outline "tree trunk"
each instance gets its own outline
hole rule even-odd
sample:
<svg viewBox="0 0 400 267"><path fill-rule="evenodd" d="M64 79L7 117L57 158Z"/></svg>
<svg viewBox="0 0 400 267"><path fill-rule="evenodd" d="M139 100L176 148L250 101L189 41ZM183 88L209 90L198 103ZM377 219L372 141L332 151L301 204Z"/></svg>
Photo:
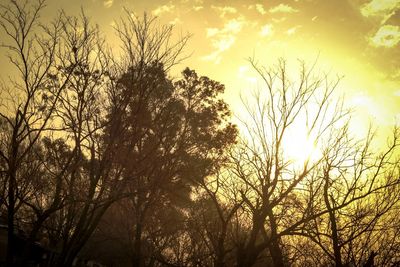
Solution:
<svg viewBox="0 0 400 267"><path fill-rule="evenodd" d="M8 241L7 247L6 266L13 266L14 262L14 250L15 246L14 241L14 217L15 209L14 211L15 203L14 194L13 190L7 190L9 191L8 202L8 209L7 224L8 228L7 237L7 243Z"/></svg>
<svg viewBox="0 0 400 267"><path fill-rule="evenodd" d="M343 267L343 265L341 257L341 250L339 242L339 236L337 228L335 212L332 209L328 194L329 178L326 174L325 176L324 195L324 200L326 207L328 210L331 232L331 237L334 254L335 264L336 267Z"/></svg>
<svg viewBox="0 0 400 267"><path fill-rule="evenodd" d="M15 165L16 157L16 151L12 154L14 154L9 166L9 170L8 179L9 177L8 186L8 194L7 225L8 229L7 234L7 249L6 262L6 266L14 266L15 258L14 260L15 248L16 248L15 243L15 238L14 234L15 228L14 224L15 212L16 199L15 198L16 176L16 169Z"/></svg>
<svg viewBox="0 0 400 267"><path fill-rule="evenodd" d="M133 253L132 266L135 267L140 267L141 265L141 245L142 229L142 225L139 221L136 226L134 244Z"/></svg>
<svg viewBox="0 0 400 267"><path fill-rule="evenodd" d="M283 267L286 265L284 260L282 251L280 245L280 239L278 235L277 228L276 220L274 215L272 209L268 208L267 212L270 224L271 231L271 235L269 247L270 254L273 262L273 265L277 267Z"/></svg>
<svg viewBox="0 0 400 267"><path fill-rule="evenodd" d="M375 266L374 263L374 259L377 255L377 253L373 251L372 251L368 258L366 262L363 266L366 267L371 267Z"/></svg>
<svg viewBox="0 0 400 267"><path fill-rule="evenodd" d="M223 221L222 224L223 224L222 227L221 234L219 235L216 252L216 259L214 265L216 267L224 267L225 265L225 241L227 229L227 222Z"/></svg>
<svg viewBox="0 0 400 267"><path fill-rule="evenodd" d="M275 267L282 267L286 266L283 256L282 251L280 247L279 240L278 241L275 237L271 242L269 246L269 249L272 260Z"/></svg>

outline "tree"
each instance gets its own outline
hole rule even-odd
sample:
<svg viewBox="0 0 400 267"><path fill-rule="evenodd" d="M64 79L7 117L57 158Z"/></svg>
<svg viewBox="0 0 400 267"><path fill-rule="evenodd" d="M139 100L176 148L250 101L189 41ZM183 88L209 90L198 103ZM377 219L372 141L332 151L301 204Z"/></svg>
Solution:
<svg viewBox="0 0 400 267"><path fill-rule="evenodd" d="M4 124L0 152L3 164L2 165L6 187L3 194L1 204L7 207L8 241L7 264L11 265L14 260L14 251L15 247L13 235L15 227L15 216L26 193L21 190L28 188L30 183L28 174L23 172L23 167L26 161L31 156L36 145L49 126L61 94L65 90L65 86L73 72L77 63L75 58L68 62L68 71L64 77L53 76L57 69L57 52L60 48L60 41L62 29L61 19L57 19L47 27L39 26L40 13L44 7L44 1L38 0L34 4L20 3L12 0L8 5L1 4L0 25L7 39L2 45L8 52L9 61L14 65L18 76L3 84L1 94L5 101L1 103L0 115ZM48 98L48 93L54 97Z"/></svg>
<svg viewBox="0 0 400 267"><path fill-rule="evenodd" d="M306 231L312 240L318 244L329 257L334 261L336 266L345 266L351 264L359 266L367 262L370 257L375 254L377 244L374 240L374 235L386 232L380 225L384 225L389 211L398 203L399 197L398 185L399 181L399 159L394 156L399 146L399 130L395 129L391 140L388 140L388 146L379 153L373 151L372 146L373 135L370 131L364 140L353 140L347 126L339 129L334 129L330 134L331 138L324 149L324 158L321 168L322 188L320 196L321 200L316 199L315 204L323 203L321 209L328 211L326 215L320 217L318 224L313 224Z"/></svg>
<svg viewBox="0 0 400 267"><path fill-rule="evenodd" d="M188 217L188 234L192 240L193 248L188 248L198 252L186 253L189 254L193 265L197 265L200 260L204 266L216 266L220 267L233 265L234 261L232 236L234 219L243 204L243 200L240 195L236 182L232 177L227 167L228 153L223 153L218 161L219 163L214 172L200 180L196 181L196 199L193 203ZM228 147L226 151L231 150Z"/></svg>
<svg viewBox="0 0 400 267"><path fill-rule="evenodd" d="M361 143L353 143L349 130L350 119L349 112L343 108L343 102L334 100L334 90L340 79L330 82L326 76L318 77L313 72L313 67L309 70L302 63L298 81L292 81L289 77L285 61L280 60L275 68L268 69L259 67L253 59L251 63L264 82L265 88L256 93L253 101L246 105L249 116L242 121L245 131L244 136L232 158L231 168L235 175L241 182L241 192L249 218L243 217L242 222L246 224L249 230L237 247L239 266L252 266L267 248L274 266L288 266L292 260L288 246L291 236L305 236L307 231L319 231L323 218L331 218L325 227L329 227L335 253L331 256L337 266L341 266L339 247L349 243L366 231L374 227L376 221L393 206L393 201L383 204L371 214L366 213L367 197L378 192L388 194L399 181L395 171L399 162L391 157L398 146L398 131L394 131L394 141L387 151L380 156L369 151L371 136L359 141ZM286 152L285 142L290 136L291 129L298 135L302 129L320 153L307 154L301 162L294 161ZM361 215L361 209L367 221L360 223L357 228L352 230L344 229L349 235L347 240L339 241L335 224L340 213L352 208L348 216L356 217ZM318 242L318 238L308 236L310 240ZM333 170L335 179L328 175ZM321 200L326 205L319 205ZM355 208L360 203L363 207ZM327 253L327 247L322 248Z"/></svg>
<svg viewBox="0 0 400 267"><path fill-rule="evenodd" d="M151 232L149 227L155 224L148 219L154 217L153 213L157 214L157 209L168 209L175 210L179 207L183 207L190 202L189 194L193 185L192 180L198 180L209 174L219 154L223 152L224 148L234 141L236 132L234 127L227 121L229 114L226 104L217 97L223 92L224 86L206 77L198 77L194 71L187 69L183 71L183 78L174 83L167 77L162 64L152 63L141 71L134 68L120 79L120 90L118 94L120 101L128 101L123 111L115 109L117 114L121 114L123 123L122 127L119 132L123 133L117 145L119 153L117 157L118 161L124 168L124 175L128 181L127 191L132 197L131 203L135 218L133 250L134 265L140 266L144 256L141 251L145 232Z"/></svg>

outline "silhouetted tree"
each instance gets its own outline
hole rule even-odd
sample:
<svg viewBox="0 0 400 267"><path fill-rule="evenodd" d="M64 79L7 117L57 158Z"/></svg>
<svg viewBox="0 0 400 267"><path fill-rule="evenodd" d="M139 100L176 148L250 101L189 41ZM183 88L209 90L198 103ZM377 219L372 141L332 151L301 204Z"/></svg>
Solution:
<svg viewBox="0 0 400 267"><path fill-rule="evenodd" d="M16 69L16 76L2 85L2 100L0 114L4 123L0 153L3 162L4 182L6 186L1 204L6 206L8 221L8 241L7 264L11 266L14 259L14 252L15 246L13 237L16 214L27 193L23 190L31 188L29 173L23 171L25 163L31 157L36 144L51 125L52 118L61 95L77 64L76 58L68 61L68 70L65 76L61 77L56 76L57 68L57 52L62 46L61 38L62 32L62 25L60 17L56 19L46 27L39 26L40 13L44 7L44 1L40 0L30 4L14 1L0 5L0 25L7 38L1 46L6 49L9 60ZM49 93L53 97L48 97Z"/></svg>
<svg viewBox="0 0 400 267"><path fill-rule="evenodd" d="M232 158L232 170L242 185L242 195L249 218L243 218L241 222L248 225L249 230L238 245L238 266L250 266L256 263L258 257L267 248L274 266L286 266L293 260L284 241L292 236L307 236L306 232L321 231L321 226L330 232L317 237L313 236L311 240L318 243L338 266L343 266L340 249L345 245L355 244L353 241L374 228L378 219L390 209L397 200L396 186L399 182L398 167L399 161L392 157L398 146L398 131L394 131L394 142L381 156L370 151L371 136L354 143L348 129L350 121L349 112L344 109L342 102L335 99L333 92L339 80L329 82L326 76L318 77L313 74L313 69L307 69L302 64L299 78L294 83L289 77L285 63L282 59L275 68L265 69L258 66L252 61L253 66L265 83L265 88L257 92L253 101L249 101L246 105L249 114L248 118L243 119L244 132L243 139ZM294 161L285 151L284 143L286 138L290 138L289 132L292 127L295 133L299 128L305 130L307 136L321 153L306 155L301 163ZM329 235L334 253L329 254L330 249L318 242ZM387 202L381 202L374 206L370 204L370 194L372 199L379 199L378 195L391 200ZM340 219L348 216L350 221L343 222L343 231L338 225ZM325 218L330 218L327 224L322 223ZM339 236L345 232L347 237ZM326 204L320 206L320 201Z"/></svg>
<svg viewBox="0 0 400 267"><path fill-rule="evenodd" d="M394 130L392 140L388 141L388 147L380 153L374 152L372 148L373 135L370 131L366 138L358 141L352 138L347 126L334 130L330 133L331 138L326 144L323 154L324 159L320 169L322 179L320 196L316 197L314 201L315 206L323 203L321 209L329 211L326 215L319 217L318 223L312 223L306 230L310 238L319 245L328 256L334 261L336 266L346 266L350 264L360 266L371 258L377 245L374 235L385 231L380 225L385 224L385 215L399 202L399 160L394 155L399 146L399 130Z"/></svg>
<svg viewBox="0 0 400 267"><path fill-rule="evenodd" d="M190 202L189 194L193 185L192 180L198 180L209 174L215 164L219 154L223 152L225 147L234 141L236 130L227 120L229 113L226 104L217 97L223 92L224 86L206 77L198 77L194 71L187 69L183 72L183 78L174 83L167 77L162 64L153 63L142 70L133 69L121 77L117 103L126 101L127 105L116 105L125 109L114 108L113 111L121 116L121 137L116 145L119 152L116 157L118 163L124 166L124 175L127 180L127 191L131 196L130 204L135 218L133 249L133 255L134 265L140 266L143 259L142 250L143 240L152 238L142 236L144 232L151 233L150 228L154 226L155 214L159 213L158 209L171 209L171 215L179 206L183 207Z"/></svg>
<svg viewBox="0 0 400 267"><path fill-rule="evenodd" d="M234 245L232 242L232 227L233 221L238 211L244 203L235 179L232 179L226 164L227 160L227 152L220 157L218 166L212 174L200 180L196 181L196 199L193 203L188 216L188 233L191 239L194 247L188 249L193 249L196 253L188 253L193 266L197 262L201 260L205 266L229 266L234 264ZM227 151L231 150L228 147Z"/></svg>

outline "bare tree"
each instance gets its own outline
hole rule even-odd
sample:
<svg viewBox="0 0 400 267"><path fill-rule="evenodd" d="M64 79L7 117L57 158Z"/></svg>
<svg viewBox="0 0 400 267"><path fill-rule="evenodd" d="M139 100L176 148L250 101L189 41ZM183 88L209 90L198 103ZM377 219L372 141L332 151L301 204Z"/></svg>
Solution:
<svg viewBox="0 0 400 267"><path fill-rule="evenodd" d="M194 181L197 186L196 193L196 199L190 210L188 221L189 221L189 235L193 240L193 245L198 247L202 242L205 246L196 255L192 255L192 261L194 266L197 259L202 259L203 264L221 267L230 265L234 262L232 238L232 225L236 214L242 206L244 201L241 197L235 180L231 177L226 165L227 158L225 153L218 161L219 163L211 175L204 177L200 180Z"/></svg>
<svg viewBox="0 0 400 267"><path fill-rule="evenodd" d="M398 177L394 172L397 161L388 161L397 148L398 131L394 131L394 142L382 156L376 156L370 150L371 135L354 144L348 131L350 120L349 111L343 108L343 101L334 96L334 90L340 79L330 82L326 76L317 76L313 67L308 69L302 64L298 80L294 82L289 77L285 61L281 60L275 68L267 69L260 67L252 60L253 66L264 82L266 88L256 92L253 102L249 101L246 106L249 114L248 118L242 120L244 132L243 140L232 158L232 169L243 185L242 194L250 219L246 221L249 226L249 232L238 247L238 266L252 266L264 250L268 250L274 266L285 266L294 260L289 253L289 249L284 241L294 235L305 236L305 232L320 229L322 218L330 217L330 221L326 225L332 233L338 233L336 224L340 213L351 208L350 218L361 216L366 218L365 222L359 221L352 226L357 228L343 230L348 234L348 239L331 236L335 253L331 256L339 267L341 263L339 252L341 246L354 244L353 240L374 227L378 219L393 206L396 193L391 190L387 190L398 183ZM290 138L291 128L296 134L303 130L317 150L313 155L306 155L301 162L295 162L286 152L285 139ZM377 207L370 206L370 214L365 209L365 205L356 208L358 204L370 202L366 197L382 189L387 191L384 195L392 200ZM332 170L335 174L335 179L328 175ZM319 205L323 194L325 205ZM332 162L338 159L341 164ZM328 253L328 249L324 246L323 250ZM319 240L312 236L313 241Z"/></svg>
<svg viewBox="0 0 400 267"><path fill-rule="evenodd" d="M250 266L256 262L258 255L268 248L270 255L275 266L283 266L288 264L282 246L282 232L297 220L302 221L307 214L307 208L311 207L312 203L304 198L300 200L297 194L308 180L314 179L316 169L321 159L305 158L298 167L285 153L284 141L288 138L289 131L293 128L301 126L309 137L316 143L330 127L335 127L336 123L346 114L339 109L340 105L334 106L333 113L328 114L332 108L330 98L338 81L331 83L325 77L321 78L314 75L312 68L307 71L306 66L302 63L297 84L291 81L288 76L285 62L281 60L275 68L269 70L259 67L252 61L253 66L264 82L265 88L255 94L254 101L246 105L250 118L242 121L243 127L246 131L243 140L232 160L232 169L243 185L242 195L246 206L251 215L249 236L243 240L238 252L238 266ZM292 213L289 218L287 214L288 210Z"/></svg>
<svg viewBox="0 0 400 267"><path fill-rule="evenodd" d="M118 22L114 28L119 39L122 52L119 63L117 64L122 72L126 72L133 67L140 69L149 64L155 62L163 63L164 68L167 72L172 67L182 62L187 56L182 53L187 43L190 38L189 34L182 35L174 39L173 25L158 25L156 17L149 16L145 13L143 17L139 17L132 11L125 9L125 16Z"/></svg>
<svg viewBox="0 0 400 267"><path fill-rule="evenodd" d="M367 262L369 258L376 256L377 245L376 234L382 234L386 231L381 227L385 224L386 216L398 202L399 196L398 186L400 177L399 170L399 159L394 156L399 146L399 131L395 128L392 138L388 142L388 147L379 153L372 150L373 135L371 131L363 140L354 140L348 130L347 126L333 130L330 134L330 139L324 150L324 158L321 168L322 188L320 196L315 199L315 205L322 204L321 210L328 210L327 214L318 218L318 224L313 221L312 226L308 227L306 231L311 240L317 243L328 256L338 266L345 266L351 264L359 266Z"/></svg>
<svg viewBox="0 0 400 267"><path fill-rule="evenodd" d="M45 5L44 1L39 0L32 4L13 1L1 5L0 25L7 38L1 46L7 50L9 60L16 70L16 76L12 78L6 83L2 84L2 100L0 114L5 125L0 152L4 164L3 168L6 188L3 200L8 200L0 204L7 206L8 221L8 242L7 263L12 264L15 245L13 236L15 221L15 216L21 200L25 192L21 192L22 188L30 187L21 187L21 183L29 183L29 177L20 170L26 159L49 126L61 94L65 90L65 86L73 72L77 63L74 58L68 62L68 71L64 77L58 77L53 74L57 72L57 52L60 47L60 41L62 29L61 19L56 19L46 27L39 24L40 14ZM54 97L48 98L49 93Z"/></svg>

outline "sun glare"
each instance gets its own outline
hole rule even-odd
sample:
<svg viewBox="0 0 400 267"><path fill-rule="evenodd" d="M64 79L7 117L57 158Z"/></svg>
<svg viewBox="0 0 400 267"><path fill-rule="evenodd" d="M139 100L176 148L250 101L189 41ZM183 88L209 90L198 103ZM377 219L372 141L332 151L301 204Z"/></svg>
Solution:
<svg viewBox="0 0 400 267"><path fill-rule="evenodd" d="M321 151L315 143L315 139L307 134L307 129L299 125L290 129L284 139L282 147L284 156L289 160L295 165L303 165L307 161L313 161L317 159L321 156Z"/></svg>

